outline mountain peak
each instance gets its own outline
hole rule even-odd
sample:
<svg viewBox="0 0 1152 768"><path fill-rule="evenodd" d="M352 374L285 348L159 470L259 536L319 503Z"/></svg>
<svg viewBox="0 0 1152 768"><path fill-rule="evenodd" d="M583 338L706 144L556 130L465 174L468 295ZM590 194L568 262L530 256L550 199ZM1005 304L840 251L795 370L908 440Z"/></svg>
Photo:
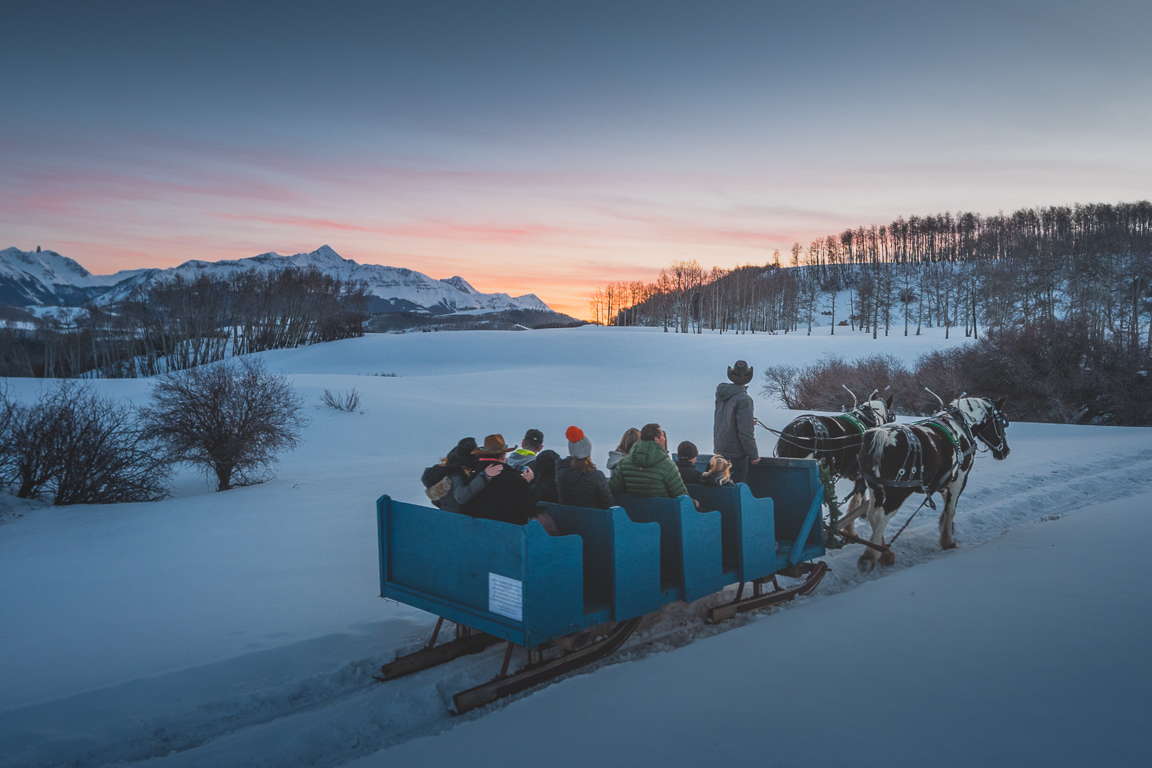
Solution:
<svg viewBox="0 0 1152 768"><path fill-rule="evenodd" d="M441 279L440 282L447 284L467 294L481 294L461 276L455 276L445 279Z"/></svg>
<svg viewBox="0 0 1152 768"><path fill-rule="evenodd" d="M76 279L86 279L93 276L77 262L52 250L24 251L12 246L0 252L0 265L15 263L21 265L24 271L45 276L48 282L59 283L66 283Z"/></svg>
<svg viewBox="0 0 1152 768"><path fill-rule="evenodd" d="M31 254L12 247L0 252L0 302L20 306L80 306L89 301L106 305L123 300L133 288L176 275L192 278L204 274L225 277L250 270L273 271L314 268L343 281L357 281L366 285L370 294L383 300L385 305L410 311L439 313L457 311L498 311L512 309L552 310L533 295L513 298L504 293L487 294L479 292L461 276L438 280L411 269L359 263L342 257L327 244L313 251L286 256L271 251L247 258L217 261L191 260L171 269L145 269L126 271L108 276L93 276L76 262L52 251Z"/></svg>

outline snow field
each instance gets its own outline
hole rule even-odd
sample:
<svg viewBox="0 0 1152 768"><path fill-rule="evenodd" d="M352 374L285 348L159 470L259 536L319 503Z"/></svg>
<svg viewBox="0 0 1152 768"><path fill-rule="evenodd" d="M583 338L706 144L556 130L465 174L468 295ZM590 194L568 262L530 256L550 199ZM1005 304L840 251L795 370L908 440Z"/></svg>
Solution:
<svg viewBox="0 0 1152 768"><path fill-rule="evenodd" d="M195 475L177 476L173 498L153 504L30 510L1 524L0 528L0 765L99 765L150 760L173 765L337 765L395 746L394 764L414 763L413 749L430 759L473 732L499 742L504 714L573 690L568 712L601 706L580 693L609 670L570 680L455 721L444 713L451 694L494 675L500 649L382 686L369 680L378 665L424 641L435 617L379 599L374 500L385 492L403 501L424 502L418 474L463 436L499 432L515 444L529 426L543 429L546 446L566 454L563 429L576 423L591 437L598 464L627 427L659 420L674 444L685 438L710 451L713 390L735 358L745 358L760 371L774 363L802 364L829 352L851 357L883 350L907 360L946 343L939 336L875 341L861 334L835 336L679 335L648 329L583 328L522 333L478 332L378 336L264 354L271 369L288 372L304 397L311 420L302 446L285 456L274 481L216 495ZM645 667L693 650L704 636L742 637L763 624L777 626L822 606L847 604L897 577L917 580L925 568L966 561L1003 535L1062 528L1064 519L1038 527L1032 523L1055 516L1096 518L1099 503L1152 491L1152 434L1150 430L1014 424L1008 433L1013 453L1005 463L980 456L956 518L961 552L939 553L933 511L923 510L897 543L897 566L864 577L855 569L856 547L829 554L832 570L815 595L781 611L708 628L694 619L702 606L676 606L638 634L608 668ZM868 699L851 679L854 670L888 658L887 652L861 656L847 622L823 627L845 652L840 689L847 710ZM978 604L960 610L950 594L916 608L933 616L963 612L969 622L952 630L976 648L989 648L986 617ZM1110 563L1119 523L1110 523L1072 564ZM343 391L355 387L362 393L363 415L316 408L323 390ZM147 381L98 382L104 393L137 401L147 397ZM757 416L777 429L796 415L757 397ZM675 688L651 693L684 711L697 711L695 700ZM33 398L39 382L12 380L17 395ZM616 744L637 731L623 718L620 732L601 733ZM524 765L551 761L551 756L527 748ZM1105 616L1128 606L1096 597ZM412 739L441 732L462 721L469 724L430 741ZM827 707L817 709L810 723L832 722ZM770 454L772 436L761 431L761 449ZM755 755L756 740L736 739Z"/></svg>
<svg viewBox="0 0 1152 768"><path fill-rule="evenodd" d="M459 759L476 766L582 766L593 749L605 766L658 765L790 766L795 765L1070 766L1147 764L1146 687L1152 676L1146 642L1152 627L1145 538L1152 530L1146 511L1152 494L1097 506L1087 513L1018 529L980 546L889 574L850 591L807 598L803 604L665 654L653 654L562 682L436 736L415 740L352 763L357 768L448 765ZM1108 562L1108 567L1087 572L1077 562ZM1120 540L1106 533L1117 529L1132 533Z"/></svg>

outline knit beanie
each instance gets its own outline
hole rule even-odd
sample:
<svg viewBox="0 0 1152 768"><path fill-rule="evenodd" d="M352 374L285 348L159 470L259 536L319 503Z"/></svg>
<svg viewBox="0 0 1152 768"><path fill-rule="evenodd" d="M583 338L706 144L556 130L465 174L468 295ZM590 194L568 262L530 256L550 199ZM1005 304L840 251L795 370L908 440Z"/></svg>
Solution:
<svg viewBox="0 0 1152 768"><path fill-rule="evenodd" d="M590 441L579 427L571 426L566 430L565 435L568 440L569 450L570 455L575 458L580 459L588 458L591 454L592 446Z"/></svg>

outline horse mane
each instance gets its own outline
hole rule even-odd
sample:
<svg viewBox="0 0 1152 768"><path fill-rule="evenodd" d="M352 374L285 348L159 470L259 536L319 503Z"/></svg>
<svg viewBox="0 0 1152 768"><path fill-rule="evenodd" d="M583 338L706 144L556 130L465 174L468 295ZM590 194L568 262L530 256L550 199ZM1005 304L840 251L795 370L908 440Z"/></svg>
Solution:
<svg viewBox="0 0 1152 768"><path fill-rule="evenodd" d="M972 397L965 397L952 400L951 407L963 413L969 421L969 426L974 426L981 423L991 415L992 409L992 405L986 398Z"/></svg>
<svg viewBox="0 0 1152 768"><path fill-rule="evenodd" d="M884 449L896 445L895 430L875 428L867 431L864 436L861 451L862 455L866 456L873 472L878 470Z"/></svg>

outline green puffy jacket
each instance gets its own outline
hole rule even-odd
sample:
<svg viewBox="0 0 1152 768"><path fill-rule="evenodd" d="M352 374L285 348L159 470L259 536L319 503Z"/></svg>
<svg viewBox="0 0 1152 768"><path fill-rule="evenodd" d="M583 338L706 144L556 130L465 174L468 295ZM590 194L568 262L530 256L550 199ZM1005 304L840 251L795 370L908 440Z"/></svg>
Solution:
<svg viewBox="0 0 1152 768"><path fill-rule="evenodd" d="M688 494L678 469L671 459L667 451L654 441L641 441L634 445L628 455L613 468L609 484L612 494L624 493L639 497L673 497Z"/></svg>

